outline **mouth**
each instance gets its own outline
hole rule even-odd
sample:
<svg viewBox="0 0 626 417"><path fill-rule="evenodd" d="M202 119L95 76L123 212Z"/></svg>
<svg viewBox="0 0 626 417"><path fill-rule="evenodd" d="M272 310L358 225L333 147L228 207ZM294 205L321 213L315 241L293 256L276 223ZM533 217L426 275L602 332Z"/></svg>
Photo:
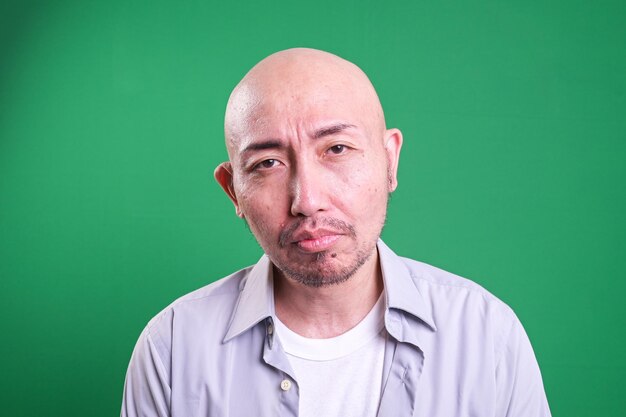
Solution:
<svg viewBox="0 0 626 417"><path fill-rule="evenodd" d="M291 243L298 247L301 251L313 253L324 251L330 249L342 236L341 232L322 230L318 230L313 232L303 232L295 234Z"/></svg>
<svg viewBox="0 0 626 417"><path fill-rule="evenodd" d="M279 241L280 247L295 247L300 253L317 254L333 249L334 246L342 242L342 238L346 238L356 239L356 232L353 226L341 220L334 218L322 218L320 219L300 219L290 225L280 233Z"/></svg>

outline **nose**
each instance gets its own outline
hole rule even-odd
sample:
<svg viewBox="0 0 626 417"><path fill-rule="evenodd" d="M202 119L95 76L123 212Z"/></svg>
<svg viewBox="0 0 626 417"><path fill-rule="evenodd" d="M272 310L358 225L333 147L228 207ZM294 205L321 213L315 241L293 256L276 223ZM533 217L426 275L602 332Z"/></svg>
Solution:
<svg viewBox="0 0 626 417"><path fill-rule="evenodd" d="M327 209L328 199L328 193L327 186L324 182L322 173L312 165L299 165L294 171L292 175L290 187L291 193L291 214L296 217L301 216L310 217L319 211L323 211Z"/></svg>

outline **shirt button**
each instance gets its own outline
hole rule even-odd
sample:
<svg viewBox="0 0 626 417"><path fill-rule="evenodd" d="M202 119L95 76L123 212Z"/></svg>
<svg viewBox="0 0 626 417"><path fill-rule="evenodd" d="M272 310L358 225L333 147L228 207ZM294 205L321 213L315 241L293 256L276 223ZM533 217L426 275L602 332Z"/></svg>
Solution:
<svg viewBox="0 0 626 417"><path fill-rule="evenodd" d="M283 391L287 391L290 390L292 384L290 383L292 382L287 379L286 379L281 382L280 386Z"/></svg>

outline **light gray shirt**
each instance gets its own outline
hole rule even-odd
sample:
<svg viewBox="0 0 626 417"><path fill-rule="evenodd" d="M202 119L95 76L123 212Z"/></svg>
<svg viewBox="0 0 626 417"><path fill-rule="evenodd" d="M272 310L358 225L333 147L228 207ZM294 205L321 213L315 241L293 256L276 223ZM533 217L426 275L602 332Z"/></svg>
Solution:
<svg viewBox="0 0 626 417"><path fill-rule="evenodd" d="M431 266L395 255L380 239L378 248L385 289L385 327L388 334L383 370L383 383L378 416L461 417L465 416L498 417L541 417L550 415L539 369L531 346L522 326L511 309L477 284ZM121 413L121 417L298 416L299 387L288 359L274 330L274 305L271 261L264 255L258 263L180 298L150 321L137 342L127 372Z"/></svg>

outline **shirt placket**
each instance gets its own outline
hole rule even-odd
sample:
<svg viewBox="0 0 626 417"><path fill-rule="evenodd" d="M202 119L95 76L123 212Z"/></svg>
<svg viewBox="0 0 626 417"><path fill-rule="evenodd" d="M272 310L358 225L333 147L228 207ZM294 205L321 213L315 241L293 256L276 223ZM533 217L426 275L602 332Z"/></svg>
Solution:
<svg viewBox="0 0 626 417"><path fill-rule="evenodd" d="M264 346L263 357L264 361L276 370L275 388L269 392L275 392L278 397L278 415L283 416L298 416L299 404L299 388L287 356L275 335L275 328L272 317L265 318L266 336L266 342Z"/></svg>
<svg viewBox="0 0 626 417"><path fill-rule="evenodd" d="M385 325L389 334L386 344L385 364L383 368L386 379L383 383L383 390L377 417L405 417L414 416L418 392L418 384L422 373L424 362L424 355L422 350L414 344L403 340L401 319L397 316L391 316Z"/></svg>

